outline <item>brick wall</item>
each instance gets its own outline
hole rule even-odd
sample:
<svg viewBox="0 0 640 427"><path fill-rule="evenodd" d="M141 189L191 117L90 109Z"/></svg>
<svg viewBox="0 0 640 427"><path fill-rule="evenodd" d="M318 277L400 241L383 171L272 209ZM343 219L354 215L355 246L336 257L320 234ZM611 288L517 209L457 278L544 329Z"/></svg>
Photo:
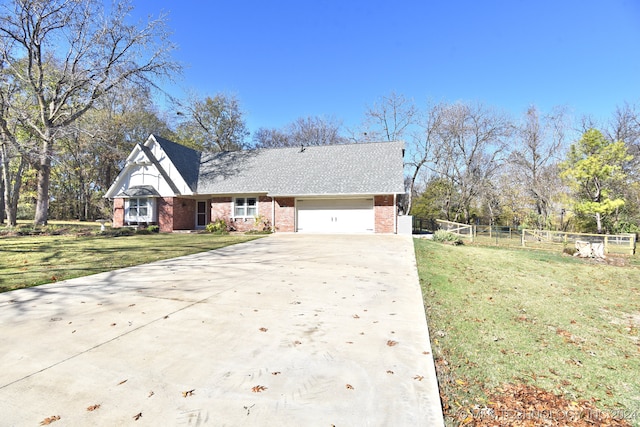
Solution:
<svg viewBox="0 0 640 427"><path fill-rule="evenodd" d="M210 221L213 222L216 220L221 218L228 222L231 215L231 211L232 197L215 197L210 200L211 205L210 217Z"/></svg>
<svg viewBox="0 0 640 427"><path fill-rule="evenodd" d="M394 199L393 195L385 195L383 196L375 196L374 199L375 233L395 233L394 221L396 212L396 208L394 204Z"/></svg>
<svg viewBox="0 0 640 427"><path fill-rule="evenodd" d="M173 198L173 230L195 230L196 203L196 200L183 198Z"/></svg>
<svg viewBox="0 0 640 427"><path fill-rule="evenodd" d="M276 231L283 232L295 232L295 198L290 197L288 198L276 198L275 202L275 221Z"/></svg>
<svg viewBox="0 0 640 427"><path fill-rule="evenodd" d="M174 198L168 197L164 198L157 198L158 220L159 232L172 232L174 228L173 227L173 219L174 213L173 206Z"/></svg>
<svg viewBox="0 0 640 427"><path fill-rule="evenodd" d="M114 201L113 225L113 227L120 227L124 226L124 217L125 213L124 204L124 198L115 198Z"/></svg>

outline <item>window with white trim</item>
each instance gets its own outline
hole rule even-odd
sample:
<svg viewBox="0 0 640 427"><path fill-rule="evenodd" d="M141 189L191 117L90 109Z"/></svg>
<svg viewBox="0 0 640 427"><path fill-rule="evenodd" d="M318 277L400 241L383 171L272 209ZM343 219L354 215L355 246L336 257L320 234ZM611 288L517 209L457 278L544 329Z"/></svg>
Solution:
<svg viewBox="0 0 640 427"><path fill-rule="evenodd" d="M246 218L250 217L252 218L258 216L257 202L257 198L253 197L239 197L234 199L234 217L239 218Z"/></svg>
<svg viewBox="0 0 640 427"><path fill-rule="evenodd" d="M142 197L140 198L131 198L127 200L127 204L125 212L125 220L128 222L155 222L154 198Z"/></svg>

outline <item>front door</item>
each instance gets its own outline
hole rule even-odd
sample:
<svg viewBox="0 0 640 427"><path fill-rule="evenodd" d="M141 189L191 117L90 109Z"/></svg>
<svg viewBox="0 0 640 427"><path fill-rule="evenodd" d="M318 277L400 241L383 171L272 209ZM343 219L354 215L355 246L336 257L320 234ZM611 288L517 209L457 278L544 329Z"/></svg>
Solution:
<svg viewBox="0 0 640 427"><path fill-rule="evenodd" d="M196 221L196 225L198 228L202 228L206 226L207 222L207 202L205 201L198 201L197 204Z"/></svg>

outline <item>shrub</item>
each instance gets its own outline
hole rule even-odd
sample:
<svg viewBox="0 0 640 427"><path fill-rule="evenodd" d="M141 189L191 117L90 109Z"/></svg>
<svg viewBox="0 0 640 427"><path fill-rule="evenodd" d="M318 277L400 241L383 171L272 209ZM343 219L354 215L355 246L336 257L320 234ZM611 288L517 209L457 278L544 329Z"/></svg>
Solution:
<svg viewBox="0 0 640 427"><path fill-rule="evenodd" d="M159 226L157 225L151 225L147 227L147 230L152 233L159 233Z"/></svg>
<svg viewBox="0 0 640 427"><path fill-rule="evenodd" d="M461 237L450 232L443 230L436 230L433 236L433 240L437 242L450 244L455 245L462 245L463 243Z"/></svg>
<svg viewBox="0 0 640 427"><path fill-rule="evenodd" d="M205 226L205 230L210 233L220 234L224 234L228 233L228 226L225 220L221 218L219 218L212 222L211 222Z"/></svg>
<svg viewBox="0 0 640 427"><path fill-rule="evenodd" d="M262 215L257 215L254 220L254 230L250 230L252 234L267 234L272 232L272 228L270 222L266 217Z"/></svg>

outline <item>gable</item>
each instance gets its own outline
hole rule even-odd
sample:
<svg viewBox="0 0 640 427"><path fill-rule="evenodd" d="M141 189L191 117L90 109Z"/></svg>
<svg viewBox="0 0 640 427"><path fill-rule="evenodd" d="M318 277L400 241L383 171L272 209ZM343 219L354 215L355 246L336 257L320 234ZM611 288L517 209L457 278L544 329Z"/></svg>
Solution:
<svg viewBox="0 0 640 427"><path fill-rule="evenodd" d="M194 191L187 181L183 177L180 171L162 145L157 141L155 136L151 135L144 144L137 144L128 157L125 166L104 196L108 198L120 196L126 197L127 189L137 186L152 186L161 197L172 197L178 195L193 195ZM196 180L193 174L187 174L195 188ZM196 161L193 167L197 176L199 161ZM185 162L182 162L183 169L187 171ZM185 147L186 150L194 151ZM188 160L193 161L193 157Z"/></svg>

